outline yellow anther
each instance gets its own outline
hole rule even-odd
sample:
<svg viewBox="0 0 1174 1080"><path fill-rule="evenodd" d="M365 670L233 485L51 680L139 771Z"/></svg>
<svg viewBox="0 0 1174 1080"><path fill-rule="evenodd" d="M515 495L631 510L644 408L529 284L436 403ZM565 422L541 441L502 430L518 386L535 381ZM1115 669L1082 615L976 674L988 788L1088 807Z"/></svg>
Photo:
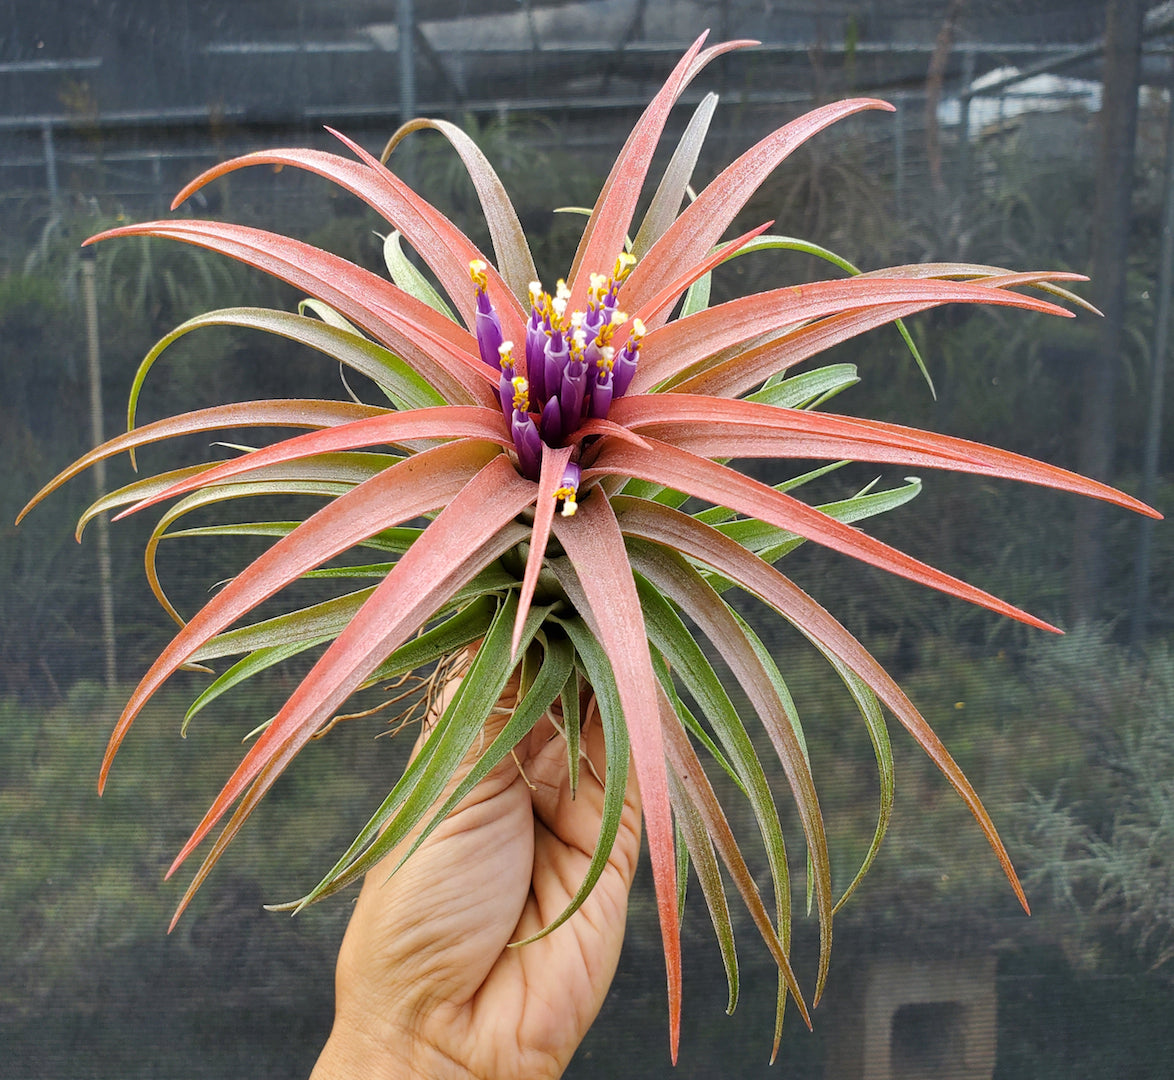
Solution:
<svg viewBox="0 0 1174 1080"><path fill-rule="evenodd" d="M516 376L510 381L514 389L513 404L514 409L523 412L528 411L529 404L528 395L528 382L524 377Z"/></svg>
<svg viewBox="0 0 1174 1080"><path fill-rule="evenodd" d="M600 348L600 355L596 362L597 369L601 372L612 372L614 365L614 354L615 350L612 346L608 345Z"/></svg>
<svg viewBox="0 0 1174 1080"><path fill-rule="evenodd" d="M630 274L636 264L636 258L630 252L622 252L617 258L612 277L617 282L623 282Z"/></svg>
<svg viewBox="0 0 1174 1080"><path fill-rule="evenodd" d="M641 319L637 317L633 320L631 337L637 344L646 333L646 329Z"/></svg>
<svg viewBox="0 0 1174 1080"><path fill-rule="evenodd" d="M479 259L475 259L470 262L469 267L470 277L475 286L479 289L485 290L487 286L487 279L485 271L487 270L487 263Z"/></svg>
<svg viewBox="0 0 1174 1080"><path fill-rule="evenodd" d="M505 340L498 348L499 355L502 366L513 368L514 366L512 355L513 342L509 340Z"/></svg>
<svg viewBox="0 0 1174 1080"><path fill-rule="evenodd" d="M564 485L556 490L553 494L554 499L563 503L561 514L564 517L568 517L573 516L577 509L576 495L578 491L574 488Z"/></svg>

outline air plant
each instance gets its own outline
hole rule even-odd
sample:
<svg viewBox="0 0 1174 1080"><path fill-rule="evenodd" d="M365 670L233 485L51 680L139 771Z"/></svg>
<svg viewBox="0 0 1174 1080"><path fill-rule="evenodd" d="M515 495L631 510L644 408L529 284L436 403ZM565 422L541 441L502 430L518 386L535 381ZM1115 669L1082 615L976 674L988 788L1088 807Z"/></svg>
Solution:
<svg viewBox="0 0 1174 1080"><path fill-rule="evenodd" d="M829 347L878 326L899 320L948 302L995 304L1069 316L1053 299L1088 306L1059 284L1078 277L964 264L913 265L864 274L824 250L757 229L723 243L724 232L761 182L803 141L847 115L892 107L872 98L829 103L785 125L745 152L681 209L717 98L708 95L695 112L634 235L633 215L670 108L709 61L751 41L704 47L704 36L687 51L628 137L589 216L566 280L543 290L516 214L494 170L467 134L443 120L414 121L391 140L428 126L448 138L473 180L490 230L493 259L376 158L340 134L350 158L312 149L262 150L211 168L178 193L175 206L215 179L248 165L291 166L326 177L369 204L392 225L385 247L391 281L293 238L222 222L175 219L116 228L93 238L167 237L222 253L284 280L310 296L298 313L246 308L211 311L178 327L147 354L132 385L127 432L92 451L50 481L29 506L96 461L179 435L233 428L311 428L227 460L140 479L94 503L78 523L120 506L126 514L175 498L146 545L148 580L181 628L138 684L111 735L98 786L142 706L177 668L240 656L199 695L186 720L218 695L301 651L326 647L293 694L262 728L172 866L173 872L237 803L180 905L176 918L276 778L357 692L477 646L476 658L390 794L330 871L294 909L347 887L423 822L428 831L552 708L562 718L572 787L578 778L580 717L597 714L606 738L605 808L595 853L576 897L543 933L571 918L603 870L616 834L630 762L639 781L667 971L672 1056L678 1044L681 992L678 878L692 860L714 922L735 1003L738 977L720 858L780 970L775 1047L788 994L807 1021L808 1005L789 962L791 879L777 804L742 717L709 657L715 652L762 724L783 768L806 843L807 886L821 932L813 1004L827 979L833 915L871 865L889 821L894 777L882 704L925 750L972 811L1024 907L1027 903L1000 837L972 786L904 692L852 635L773 565L804 539L1045 630L1050 625L863 533L849 523L907 501L919 483L815 508L790 494L815 472L772 487L729 467L729 458L858 460L1004 477L1091 496L1156 517L1147 506L1102 484L1021 456L943 435L811 409L856 379L848 364L792 373L791 369ZM881 793L875 837L847 893L834 897L824 825L800 721L770 652L725 597L735 588L761 600L817 647L845 682L874 744ZM387 401L270 400L221 405L136 426L136 402L150 366L178 338L213 324L259 329L311 347L372 379ZM185 623L165 596L155 570L155 550L165 537L246 534L277 538ZM798 247L834 262L849 275L709 304L710 273L723 262L768 247ZM326 505L307 519L173 529L190 511L251 495L323 496ZM772 879L775 912L768 913L700 759L727 774L758 822ZM235 625L292 581L322 573L378 582L253 624ZM436 804L513 675L521 679L516 710L447 799ZM322 568L349 549L371 551L382 563ZM435 285L403 253L405 242L431 271ZM711 505L696 513L683 509L689 496ZM1027 285L1052 296L1050 301L1014 290Z"/></svg>

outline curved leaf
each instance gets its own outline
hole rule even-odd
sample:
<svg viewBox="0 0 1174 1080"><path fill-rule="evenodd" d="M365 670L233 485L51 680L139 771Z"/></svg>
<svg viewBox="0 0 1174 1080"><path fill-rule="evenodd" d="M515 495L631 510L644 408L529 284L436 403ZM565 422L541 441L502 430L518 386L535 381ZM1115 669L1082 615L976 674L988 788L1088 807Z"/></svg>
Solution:
<svg viewBox="0 0 1174 1080"><path fill-rule="evenodd" d="M980 798L937 736L897 684L874 659L825 609L778 571L721 534L689 516L650 501L616 497L615 502L622 531L674 549L709 566L768 604L815 644L835 656L880 698L936 765L970 809L996 855L1023 908L1029 910L1025 896L1007 852Z"/></svg>
<svg viewBox="0 0 1174 1080"><path fill-rule="evenodd" d="M28 502L16 519L18 524L29 511L56 489L97 462L154 442L183 435L207 432L228 428L282 426L293 427L324 428L387 414L385 409L349 403L306 399L289 399L237 403L213 407L170 417L138 428L109 440L87 453L59 473Z"/></svg>
<svg viewBox="0 0 1174 1080"><path fill-rule="evenodd" d="M505 427L500 409L491 410L473 406L444 406L430 409L416 409L405 412L381 412L355 422L309 433L310 437L296 436L217 464L214 468L179 481L169 488L141 500L120 515L124 516L197 489L252 475L259 470L375 445L398 444L421 439L462 439L466 442L485 440L503 446L512 446L512 439ZM412 472L409 459L399 461L408 473Z"/></svg>
<svg viewBox="0 0 1174 1080"><path fill-rule="evenodd" d="M397 286L445 316L455 321L456 317L446 301L426 277L404 253L400 242L401 234L398 230L393 230L384 240L383 252L389 273Z"/></svg>
<svg viewBox="0 0 1174 1080"><path fill-rule="evenodd" d="M723 658L759 716L784 769L798 811L813 864L820 925L820 958L814 998L818 1000L826 980L832 942L832 907L830 862L822 816L795 709L788 695L782 697L745 632L722 599L679 556L630 539L628 545L634 562L651 583L673 600L706 635ZM757 760L751 747L750 752L731 729L730 751L741 765L752 771L751 757Z"/></svg>
<svg viewBox="0 0 1174 1080"><path fill-rule="evenodd" d="M639 601L629 564L619 556L624 544L605 494L599 489L586 499L573 517L554 519L554 532L568 556L575 573L560 575L560 582L602 647L613 669L639 782L666 962L670 1005L670 1043L675 1047L678 1041L681 982L679 923L677 917L673 835L656 687Z"/></svg>
<svg viewBox="0 0 1174 1080"><path fill-rule="evenodd" d="M607 446L582 476L584 482L614 473L660 483L702 499L760 519L866 563L1042 629L1059 632L1055 627L981 590L940 571L888 545L835 520L789 496L719 464L688 453L666 443L657 443L650 453L627 444Z"/></svg>
<svg viewBox="0 0 1174 1080"><path fill-rule="evenodd" d="M471 334L384 279L341 258L297 240L249 227L214 221L186 220L149 222L112 229L92 237L86 244L129 235L148 235L177 240L215 251L262 270L324 301L375 339L383 342L435 387L446 401L491 405L498 380L475 353L475 343Z"/></svg>
<svg viewBox="0 0 1174 1080"><path fill-rule="evenodd" d="M446 404L443 397L409 366L382 346L319 320L287 312L256 308L228 308L203 314L187 321L165 336L149 351L136 372L129 397L127 420L128 430L134 428L139 395L146 376L157 359L170 345L193 330L211 326L230 326L263 331L309 346L368 377L385 390L398 408L412 409Z"/></svg>
<svg viewBox="0 0 1174 1080"><path fill-rule="evenodd" d="M987 284L919 279L878 279L861 275L845 279L821 281L791 286L734 299L655 329L644 339L639 364L628 393L638 394L731 346L750 340L756 336L844 312L870 309L882 305L888 308L889 321L911 314L910 304L929 306L957 302L1014 306L1070 318L1072 313L1057 305L999 287L1003 279L990 279ZM1019 275L1007 285L1022 281Z"/></svg>
<svg viewBox="0 0 1174 1080"><path fill-rule="evenodd" d="M436 130L447 138L460 157L476 190L493 245L498 271L524 310L528 303L530 283L538 277L526 237L508 194L491 164L471 137L459 127L447 121L438 119L415 119L401 126L392 136L379 159L385 163L396 145L410 133L426 128Z"/></svg>
<svg viewBox="0 0 1174 1080"><path fill-rule="evenodd" d="M296 530L273 545L212 598L161 653L133 692L111 735L100 772L99 792L104 786L114 754L138 712L170 674L212 638L298 576L376 532L407 521L454 499L476 475L482 475L487 462L498 461L516 476L495 448L461 443L422 453L386 470L325 506Z"/></svg>
<svg viewBox="0 0 1174 1080"><path fill-rule="evenodd" d="M1104 484L1039 461L979 443L889 423L693 394L658 394L623 397L612 406L613 420L651 437L670 441L676 448L706 457L783 457L847 459L937 468L1016 480L1096 498L1152 517L1157 513L1143 503Z"/></svg>
<svg viewBox="0 0 1174 1080"><path fill-rule="evenodd" d="M525 535L521 526L512 525L513 519L533 497L534 484L521 478L501 456L495 456L448 502L417 543L412 546L316 664L243 759L171 866L172 873L262 770L275 766L279 774L311 737L392 651L400 646L443 605L448 596ZM176 651L173 643L163 657Z"/></svg>
<svg viewBox="0 0 1174 1080"><path fill-rule="evenodd" d="M704 97L695 110L674 152L645 214L640 227L631 245L631 252L639 262L647 251L664 233L676 219L687 190L719 99L717 94L710 92Z"/></svg>
<svg viewBox="0 0 1174 1080"><path fill-rule="evenodd" d="M657 283L669 267L688 265L702 258L713 247L754 192L778 165L807 139L838 120L857 112L874 109L893 111L893 106L883 101L861 98L832 103L811 111L772 133L746 152L715 178L682 213L654 245L621 288L619 303L627 310L640 308L657 289Z"/></svg>

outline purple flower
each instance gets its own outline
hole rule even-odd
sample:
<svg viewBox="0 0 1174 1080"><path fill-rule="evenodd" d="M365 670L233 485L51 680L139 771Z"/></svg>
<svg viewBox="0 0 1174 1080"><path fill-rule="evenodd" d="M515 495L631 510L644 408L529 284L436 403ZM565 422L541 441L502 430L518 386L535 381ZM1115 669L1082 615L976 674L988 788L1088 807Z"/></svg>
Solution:
<svg viewBox="0 0 1174 1080"><path fill-rule="evenodd" d="M500 319L489 298L487 290L486 263L480 260L473 260L470 264L470 276L476 288L477 308L475 318L475 332L481 359L488 365L496 369L500 368L499 351L503 341L503 335Z"/></svg>

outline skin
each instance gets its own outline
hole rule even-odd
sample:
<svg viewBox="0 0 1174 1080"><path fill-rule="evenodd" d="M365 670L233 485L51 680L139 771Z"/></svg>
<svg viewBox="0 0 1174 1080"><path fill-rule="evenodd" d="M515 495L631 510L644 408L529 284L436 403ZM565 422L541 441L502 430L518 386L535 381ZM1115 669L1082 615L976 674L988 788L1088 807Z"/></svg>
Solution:
<svg viewBox="0 0 1174 1080"><path fill-rule="evenodd" d="M640 850L640 805L633 771L630 775L619 832L606 870L579 911L551 935L518 949L507 946L538 931L560 914L580 886L597 839L603 802L604 744L598 720L584 725L582 747L595 772L583 761L576 799L570 797L565 742L545 718L514 752L475 788L394 876L387 877L401 854L399 848L367 875L341 948L336 973L336 1015L333 1029L311 1080L387 1080L412 1077L434 1080L511 1080L560 1076L598 1013L614 975L623 938L628 897ZM492 716L487 725L486 742L503 726L506 716Z"/></svg>

